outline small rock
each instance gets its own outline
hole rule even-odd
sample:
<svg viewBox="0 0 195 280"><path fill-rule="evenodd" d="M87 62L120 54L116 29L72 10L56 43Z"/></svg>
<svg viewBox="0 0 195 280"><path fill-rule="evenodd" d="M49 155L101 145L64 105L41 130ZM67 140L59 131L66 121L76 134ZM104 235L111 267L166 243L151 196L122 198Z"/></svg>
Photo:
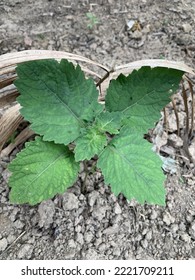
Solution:
<svg viewBox="0 0 195 280"><path fill-rule="evenodd" d="M193 216L189 214L186 215L186 221L190 223L193 221ZM195 179L195 178L194 178ZM195 181L195 180L194 181ZM194 230L195 230L195 229Z"/></svg>
<svg viewBox="0 0 195 280"><path fill-rule="evenodd" d="M178 135L174 134L170 134L168 138L168 139L175 148L179 148L183 146L183 141Z"/></svg>
<svg viewBox="0 0 195 280"><path fill-rule="evenodd" d="M190 243L191 239L191 238L187 233L183 233L181 236L181 239L187 243Z"/></svg>
<svg viewBox="0 0 195 280"><path fill-rule="evenodd" d="M194 186L195 178L194 176L191 180L191 178L187 178L187 182L189 186Z"/></svg>
<svg viewBox="0 0 195 280"><path fill-rule="evenodd" d="M173 132L177 131L178 127L177 129L177 124L176 117L174 113L175 112L172 112L167 119L167 125L169 132ZM180 127L185 127L185 113L183 112L178 112L178 115L180 123ZM183 38L179 38L177 44L179 45L179 39L181 40Z"/></svg>
<svg viewBox="0 0 195 280"><path fill-rule="evenodd" d="M126 251L125 256L125 260L135 260L135 256L134 256L133 252L130 252Z"/></svg>
<svg viewBox="0 0 195 280"><path fill-rule="evenodd" d="M0 252L5 250L8 244L7 239L6 238L2 238L1 240L0 238Z"/></svg>
<svg viewBox="0 0 195 280"><path fill-rule="evenodd" d="M130 20L126 23L127 27L127 30L131 30L135 24L137 22L134 20Z"/></svg>
<svg viewBox="0 0 195 280"><path fill-rule="evenodd" d="M27 35L29 34L25 34L24 39L24 44L27 46L32 46L32 41L33 43L32 39Z"/></svg>
<svg viewBox="0 0 195 280"><path fill-rule="evenodd" d="M189 148L189 152L193 159L194 161L195 159L195 138L190 145Z"/></svg>
<svg viewBox="0 0 195 280"><path fill-rule="evenodd" d="M94 236L91 232L87 232L84 234L84 238L86 242L86 243L90 243L92 240Z"/></svg>
<svg viewBox="0 0 195 280"><path fill-rule="evenodd" d="M24 226L24 222L23 224L20 220L16 220L14 223L14 227L16 227L18 229L22 229Z"/></svg>
<svg viewBox="0 0 195 280"><path fill-rule="evenodd" d="M191 32L192 28L192 26L188 23L184 23L182 26L184 32L188 33Z"/></svg>
<svg viewBox="0 0 195 280"><path fill-rule="evenodd" d="M94 191L91 192L88 196L88 202L91 207L93 207L99 195L99 193L98 192L94 190Z"/></svg>
<svg viewBox="0 0 195 280"><path fill-rule="evenodd" d="M148 231L146 234L145 239L147 240L151 240L152 238L152 231Z"/></svg>
<svg viewBox="0 0 195 280"><path fill-rule="evenodd" d="M174 223L175 219L176 218L172 217L168 212L164 214L163 217L163 222L167 225L169 226L170 224Z"/></svg>
<svg viewBox="0 0 195 280"><path fill-rule="evenodd" d="M100 252L104 252L106 248L106 244L105 243L101 243L98 248Z"/></svg>
<svg viewBox="0 0 195 280"><path fill-rule="evenodd" d="M177 44L177 45L181 46L190 44L191 42L191 35L187 33L182 34L180 33L176 38L175 40Z"/></svg>
<svg viewBox="0 0 195 280"><path fill-rule="evenodd" d="M18 212L16 207L15 209L12 209L14 210L10 213L9 218L12 222L16 221L17 217L16 219L17 215Z"/></svg>
<svg viewBox="0 0 195 280"><path fill-rule="evenodd" d="M10 244L16 240L16 237L15 236L10 234L7 238L8 243Z"/></svg>
<svg viewBox="0 0 195 280"><path fill-rule="evenodd" d="M138 30L135 30L135 31L131 33L131 38L138 40L140 40L142 37L142 32Z"/></svg>
<svg viewBox="0 0 195 280"><path fill-rule="evenodd" d="M72 193L66 192L63 196L63 209L65 210L69 210L78 209L79 207L79 201L77 197Z"/></svg>
<svg viewBox="0 0 195 280"><path fill-rule="evenodd" d="M75 232L79 233L80 231L81 233L82 227L81 225L77 225L75 228Z"/></svg>
<svg viewBox="0 0 195 280"><path fill-rule="evenodd" d="M52 222L53 224L53 218L55 211L55 206L53 201L52 200L42 201L38 208L38 212L40 217L39 224L40 228L41 227L45 226L46 228L49 227Z"/></svg>
<svg viewBox="0 0 195 280"><path fill-rule="evenodd" d="M121 214L122 212L120 205L117 203L116 202L114 209L114 213L117 214Z"/></svg>
<svg viewBox="0 0 195 280"><path fill-rule="evenodd" d="M107 207L105 206L98 206L94 208L92 214L93 217L101 221L105 216L106 215Z"/></svg>
<svg viewBox="0 0 195 280"><path fill-rule="evenodd" d="M162 167L164 171L173 175L173 174L177 173L177 167L175 159L174 159L170 157L166 157L160 156L160 157L163 162L163 163Z"/></svg>
<svg viewBox="0 0 195 280"><path fill-rule="evenodd" d="M6 169L2 172L2 176L5 182L8 183L9 178L11 174L11 172L7 169Z"/></svg>
<svg viewBox="0 0 195 280"><path fill-rule="evenodd" d="M141 243L142 247L146 249L148 246L148 241L145 239L141 241Z"/></svg>
<svg viewBox="0 0 195 280"><path fill-rule="evenodd" d="M112 226L111 226L107 228L103 231L104 234L109 235L113 234L118 233L119 229L119 226L118 225L114 225Z"/></svg>
<svg viewBox="0 0 195 280"><path fill-rule="evenodd" d="M80 244L83 245L84 243L84 239L82 234L81 233L77 233L76 237L76 241Z"/></svg>
<svg viewBox="0 0 195 280"><path fill-rule="evenodd" d="M135 238L137 242L138 241L141 241L143 238L142 234L138 233Z"/></svg>
<svg viewBox="0 0 195 280"><path fill-rule="evenodd" d="M99 247L102 242L102 238L100 237L96 238L94 241L94 245L99 248ZM96 235L97 235L97 234L96 233Z"/></svg>
<svg viewBox="0 0 195 280"><path fill-rule="evenodd" d="M93 42L95 43L90 44L90 48L93 50L96 50L98 45L96 44L98 43Z"/></svg>
<svg viewBox="0 0 195 280"><path fill-rule="evenodd" d="M150 216L151 221L152 220L156 219L158 215L156 211L153 210Z"/></svg>
<svg viewBox="0 0 195 280"><path fill-rule="evenodd" d="M13 227L13 222L10 220L11 219L3 214L0 214L0 236L1 234L4 235L8 235L11 231Z"/></svg>
<svg viewBox="0 0 195 280"><path fill-rule="evenodd" d="M194 221L191 226L191 228L195 233L195 221Z"/></svg>
<svg viewBox="0 0 195 280"><path fill-rule="evenodd" d="M190 233L192 238L195 239L195 220L191 225L190 229Z"/></svg>
<svg viewBox="0 0 195 280"><path fill-rule="evenodd" d="M115 247L113 250L113 255L118 257L119 256L121 255L121 251L119 247Z"/></svg>
<svg viewBox="0 0 195 280"><path fill-rule="evenodd" d="M76 248L77 246L74 240L72 239L71 238L68 242L68 247L72 248Z"/></svg>
<svg viewBox="0 0 195 280"><path fill-rule="evenodd" d="M18 258L21 259L30 259L32 254L33 249L33 245L28 244L24 244L24 246L23 244L18 252Z"/></svg>
<svg viewBox="0 0 195 280"><path fill-rule="evenodd" d="M186 231L186 226L182 221L179 225L179 229L184 232Z"/></svg>
<svg viewBox="0 0 195 280"><path fill-rule="evenodd" d="M145 26L144 27L142 30L142 33L146 34L151 32L151 27L149 24Z"/></svg>
<svg viewBox="0 0 195 280"><path fill-rule="evenodd" d="M1 203L6 203L7 199L7 198L2 196L1 199Z"/></svg>
<svg viewBox="0 0 195 280"><path fill-rule="evenodd" d="M191 254L195 259L195 247L194 247L191 252Z"/></svg>
<svg viewBox="0 0 195 280"><path fill-rule="evenodd" d="M122 225L125 230L125 232L129 232L130 233L132 229L132 225L130 221L125 221L125 223L124 221Z"/></svg>
<svg viewBox="0 0 195 280"><path fill-rule="evenodd" d="M161 28L161 22L159 20L155 20L153 23L153 27L158 30L159 29Z"/></svg>
<svg viewBox="0 0 195 280"><path fill-rule="evenodd" d="M171 229L172 233L176 233L177 232L179 228L177 224L173 224L172 226L171 224Z"/></svg>

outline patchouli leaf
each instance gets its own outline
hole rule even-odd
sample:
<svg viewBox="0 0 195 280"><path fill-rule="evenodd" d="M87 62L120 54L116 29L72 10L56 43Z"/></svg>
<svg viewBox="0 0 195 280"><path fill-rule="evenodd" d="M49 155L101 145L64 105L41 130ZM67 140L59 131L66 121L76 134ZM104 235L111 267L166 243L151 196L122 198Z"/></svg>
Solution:
<svg viewBox="0 0 195 280"><path fill-rule="evenodd" d="M101 131L108 132L111 134L118 134L121 126L121 113L119 112L101 112L96 118L96 123L98 127Z"/></svg>
<svg viewBox="0 0 195 280"><path fill-rule="evenodd" d="M107 144L107 139L105 134L99 131L97 127L93 126L85 130L82 136L81 136L75 141L76 145L75 150L74 148L75 155L75 159L76 161L87 160L85 159L90 160L94 155L98 155L103 149Z"/></svg>
<svg viewBox="0 0 195 280"><path fill-rule="evenodd" d="M78 64L75 69L74 65L66 60L62 60L60 64L54 60L40 60L38 61L31 61L20 64L16 70L19 78L14 82L21 95L17 99L22 106L21 112L25 119L32 123L31 128L38 134L43 135L43 140L52 141L59 143L67 144L75 140L80 134L80 129L85 126L86 121L93 121L94 117L104 108L98 102L98 92L93 81L90 79L86 79Z"/></svg>
<svg viewBox="0 0 195 280"><path fill-rule="evenodd" d="M117 195L122 192L128 200L135 199L142 204L146 202L153 204L165 205L165 190L163 186L164 176L161 169L162 162L151 149L151 144L143 139L136 131L129 126L124 126L121 130L120 134L115 136L113 140L108 145L101 154L98 161L98 166L102 171L106 183L111 185L112 191Z"/></svg>
<svg viewBox="0 0 195 280"><path fill-rule="evenodd" d="M170 97L177 89L182 78L183 72L178 70L159 67L153 68L147 67L143 67L138 70L134 70L130 75L126 77L121 74L116 80L112 80L108 89L105 102L106 109L109 111L118 111L122 112L125 118L129 118L128 123L133 127L134 127L143 134L150 128L154 126L154 123L158 120L160 116L160 112L166 104L170 102Z"/></svg>
<svg viewBox="0 0 195 280"><path fill-rule="evenodd" d="M35 141L27 143L26 146L9 165L9 169L12 173L12 174L9 180L9 184L11 188L10 198L11 202L18 203L28 203L32 205L36 204L44 200L51 198L58 193L62 193L76 181L79 169L79 164L75 162L73 153L69 151L69 149L63 145L55 144L52 142L45 142L38 136Z"/></svg>

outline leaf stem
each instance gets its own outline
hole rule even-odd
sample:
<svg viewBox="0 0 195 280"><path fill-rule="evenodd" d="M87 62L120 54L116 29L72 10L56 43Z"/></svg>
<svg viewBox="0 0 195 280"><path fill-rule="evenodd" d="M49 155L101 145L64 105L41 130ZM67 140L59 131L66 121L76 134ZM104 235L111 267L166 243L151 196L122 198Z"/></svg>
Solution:
<svg viewBox="0 0 195 280"><path fill-rule="evenodd" d="M108 78L110 74L114 72L114 69L109 70L111 71L107 71L105 75L96 83L96 87L99 87L100 91L100 96L102 96L101 89L101 84Z"/></svg>
<svg viewBox="0 0 195 280"><path fill-rule="evenodd" d="M167 116L166 107L163 108L164 118L164 125L166 133L168 134L168 129Z"/></svg>
<svg viewBox="0 0 195 280"><path fill-rule="evenodd" d="M192 84L190 80L187 80L188 82L191 95L192 102L191 107L191 127L189 133L189 137L191 138L193 133L194 125L194 108L195 106L194 93Z"/></svg>
<svg viewBox="0 0 195 280"><path fill-rule="evenodd" d="M187 136L189 132L189 114L187 100L187 95L186 90L184 86L184 82L182 80L182 96L184 101L184 105L186 114L186 132Z"/></svg>
<svg viewBox="0 0 195 280"><path fill-rule="evenodd" d="M83 183L81 186L81 193L85 194L86 192L86 184L87 178L89 174L88 165L87 167L87 162L85 159L83 162L85 175Z"/></svg>
<svg viewBox="0 0 195 280"><path fill-rule="evenodd" d="M176 119L177 129L177 135L180 136L180 131L179 128L180 130L179 125L179 118L176 106L175 102L173 97L171 97L171 99L174 111Z"/></svg>

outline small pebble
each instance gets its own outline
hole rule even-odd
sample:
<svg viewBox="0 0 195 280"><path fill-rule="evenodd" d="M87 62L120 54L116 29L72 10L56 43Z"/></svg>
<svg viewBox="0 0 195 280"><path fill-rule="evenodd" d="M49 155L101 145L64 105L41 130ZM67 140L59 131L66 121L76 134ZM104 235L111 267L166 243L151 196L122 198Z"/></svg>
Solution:
<svg viewBox="0 0 195 280"><path fill-rule="evenodd" d="M63 196L63 209L65 210L69 210L78 209L79 205L79 201L77 197L72 193L66 192Z"/></svg>
<svg viewBox="0 0 195 280"><path fill-rule="evenodd" d="M30 259L32 254L33 248L33 246L29 244L23 244L19 250L18 253L18 258L21 259Z"/></svg>
<svg viewBox="0 0 195 280"><path fill-rule="evenodd" d="M8 244L7 239L6 238L2 238L1 240L0 238L0 252L4 251L6 248Z"/></svg>

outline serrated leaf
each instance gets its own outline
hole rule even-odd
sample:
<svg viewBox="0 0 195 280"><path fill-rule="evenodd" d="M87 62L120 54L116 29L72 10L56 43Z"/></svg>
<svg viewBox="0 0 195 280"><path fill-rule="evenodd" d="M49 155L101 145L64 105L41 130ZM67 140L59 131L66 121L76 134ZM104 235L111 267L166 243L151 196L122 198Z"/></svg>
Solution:
<svg viewBox="0 0 195 280"><path fill-rule="evenodd" d="M75 154L75 159L76 161L89 160L95 155L98 155L103 149L107 144L107 139L105 134L99 131L97 127L96 126L92 126L85 131L82 136L81 136L75 141L76 145L75 150L74 148Z"/></svg>
<svg viewBox="0 0 195 280"><path fill-rule="evenodd" d="M152 152L150 143L146 141L137 134L136 131L129 126L124 126L121 130L120 134L114 137L114 138L100 155L97 165L102 171L106 183L111 185L112 191L117 195L122 192L128 200L135 199L142 204L146 202L153 204L165 205L165 190L163 186L164 176L161 169L161 160Z"/></svg>
<svg viewBox="0 0 195 280"><path fill-rule="evenodd" d="M119 112L101 112L96 118L95 124L96 122L98 129L105 132L109 132L111 134L118 134L121 126L121 113Z"/></svg>
<svg viewBox="0 0 195 280"><path fill-rule="evenodd" d="M170 97L176 90L183 75L183 71L158 67L152 69L149 67L142 67L139 71L134 71L127 77L120 75L116 80L111 82L107 92L105 106L108 111L120 111L123 116L123 126L119 135L115 136L110 143L101 154L97 165L102 169L106 182L110 184L115 194L121 192L129 199L134 198L141 203L145 202L165 205L165 191L163 187L163 174L161 170L161 161L151 150L151 145L143 139L143 135L149 128L153 127L155 122L159 119L162 108L170 101Z"/></svg>
<svg viewBox="0 0 195 280"><path fill-rule="evenodd" d="M31 61L20 64L16 69L19 78L14 82L21 95L17 99L22 106L21 113L25 119L32 123L31 128L38 134L43 135L43 139L47 141L53 141L56 143L68 144L76 139L80 134L80 129L85 126L85 121L93 121L96 115L103 110L103 106L98 103L98 92L93 81L90 79L85 79L84 75L79 66L75 68L74 65L66 60L62 60L60 64L54 60L41 60L37 61Z"/></svg>
<svg viewBox="0 0 195 280"><path fill-rule="evenodd" d="M150 128L153 127L154 123L158 120L160 116L160 112L166 104L170 102L170 97L177 89L182 78L183 72L178 70L159 67L153 68L147 67L143 67L137 71L135 70L127 77L121 75L115 80L111 81L110 85L108 89L105 101L105 106L108 111L121 111L126 119L126 123L130 124L143 134Z"/></svg>
<svg viewBox="0 0 195 280"><path fill-rule="evenodd" d="M44 200L51 198L58 193L62 193L76 181L79 169L79 164L75 162L73 153L69 151L68 147L59 144L55 144L52 142L45 142L38 136L35 141L27 143L25 147L9 165L9 169L12 173L12 174L9 180L9 186L11 187L10 200L15 203L28 203L32 205L36 204Z"/></svg>

